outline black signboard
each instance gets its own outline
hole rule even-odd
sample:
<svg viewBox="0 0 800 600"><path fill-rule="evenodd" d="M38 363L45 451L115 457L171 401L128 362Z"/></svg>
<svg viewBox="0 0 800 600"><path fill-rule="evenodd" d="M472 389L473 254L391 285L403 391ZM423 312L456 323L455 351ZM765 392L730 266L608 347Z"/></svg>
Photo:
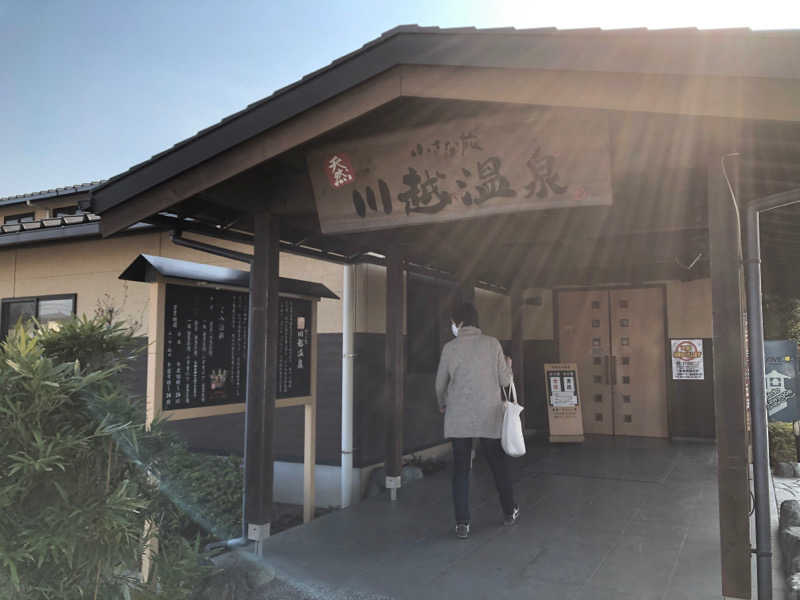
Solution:
<svg viewBox="0 0 800 600"><path fill-rule="evenodd" d="M311 394L311 368L312 314L312 301L308 300L281 297L279 307L279 335L277 387L277 398L288 398L308 396Z"/></svg>
<svg viewBox="0 0 800 600"><path fill-rule="evenodd" d="M797 394L798 390L797 373L797 343L792 340L780 340L778 341L765 341L765 386L768 417L770 421L778 421L791 422L800 419Z"/></svg>
<svg viewBox="0 0 800 600"><path fill-rule="evenodd" d="M163 409L168 410L244 402L246 390L247 337L248 323L248 293L169 284L166 286L165 309L165 333L163 384Z"/></svg>
<svg viewBox="0 0 800 600"><path fill-rule="evenodd" d="M162 410L170 410L245 402L246 386L248 316L248 293L171 284L167 284L165 302L165 332ZM277 398L309 396L311 391L312 300L281 297L279 305L279 338L277 374Z"/></svg>

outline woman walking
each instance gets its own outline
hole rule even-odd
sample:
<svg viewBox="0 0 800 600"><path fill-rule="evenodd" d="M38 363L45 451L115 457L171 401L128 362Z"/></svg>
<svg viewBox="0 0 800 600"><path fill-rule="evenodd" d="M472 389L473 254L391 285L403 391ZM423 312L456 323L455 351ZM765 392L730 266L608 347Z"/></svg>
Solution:
<svg viewBox="0 0 800 600"><path fill-rule="evenodd" d="M519 509L514 501L507 457L501 446L501 433L504 411L501 388L510 385L512 378L511 360L505 356L498 339L484 335L478 327L478 315L473 303L461 303L454 309L451 319L451 328L455 338L444 346L437 373L435 387L440 410L444 415L444 436L452 442L454 459L453 492L457 537L464 539L470 536L469 476L473 438L479 438L482 450L494 477L506 525L513 525L519 517Z"/></svg>

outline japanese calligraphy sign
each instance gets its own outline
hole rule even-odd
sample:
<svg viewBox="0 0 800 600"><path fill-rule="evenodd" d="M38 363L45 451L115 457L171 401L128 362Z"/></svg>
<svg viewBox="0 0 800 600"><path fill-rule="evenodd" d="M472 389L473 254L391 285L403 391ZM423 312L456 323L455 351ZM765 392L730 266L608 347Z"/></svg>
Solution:
<svg viewBox="0 0 800 600"><path fill-rule="evenodd" d="M583 441L583 425L581 405L579 397L577 364L573 363L544 364L547 395L548 415L551 442L564 441Z"/></svg>
<svg viewBox="0 0 800 600"><path fill-rule="evenodd" d="M244 292L208 289L167 283L165 297L163 390L162 401L163 410L168 410L244 402L246 390L247 333L248 327L248 294Z"/></svg>
<svg viewBox="0 0 800 600"><path fill-rule="evenodd" d="M672 372L673 380L704 380L704 370L703 339L671 339L671 352Z"/></svg>
<svg viewBox="0 0 800 600"><path fill-rule="evenodd" d="M247 292L220 290L173 284L167 284L165 298L165 327L162 407L164 411L245 402L246 394L246 381L249 296ZM311 300L280 296L279 303L277 385L277 399L309 396L311 392L313 305Z"/></svg>
<svg viewBox="0 0 800 600"><path fill-rule="evenodd" d="M307 160L322 230L326 233L361 231L478 217L491 214L593 205L610 205L612 201L607 117L583 110L529 110L488 114L479 118L451 120L434 125L335 143L311 150Z"/></svg>
<svg viewBox="0 0 800 600"><path fill-rule="evenodd" d="M313 308L312 301L297 298L281 297L279 305L279 337L277 388L277 398L291 398L307 396L311 394L311 377L312 327Z"/></svg>
<svg viewBox="0 0 800 600"><path fill-rule="evenodd" d="M798 389L797 374L797 343L792 340L765 341L765 387L768 418L772 421L778 421L791 422L800 419L797 394Z"/></svg>

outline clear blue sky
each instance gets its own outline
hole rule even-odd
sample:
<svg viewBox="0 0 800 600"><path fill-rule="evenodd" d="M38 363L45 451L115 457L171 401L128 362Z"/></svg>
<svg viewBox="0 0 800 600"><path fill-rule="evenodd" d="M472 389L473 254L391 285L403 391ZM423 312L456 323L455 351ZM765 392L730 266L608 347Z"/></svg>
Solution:
<svg viewBox="0 0 800 600"><path fill-rule="evenodd" d="M503 2L499 0L307 1L97 0L0 0L0 197L110 177L126 169L376 37L398 24L494 27L672 27L679 26L718 27L747 26L758 29L800 28L800 0L762 0L750 3L683 0L656 3L639 0L526 0Z"/></svg>

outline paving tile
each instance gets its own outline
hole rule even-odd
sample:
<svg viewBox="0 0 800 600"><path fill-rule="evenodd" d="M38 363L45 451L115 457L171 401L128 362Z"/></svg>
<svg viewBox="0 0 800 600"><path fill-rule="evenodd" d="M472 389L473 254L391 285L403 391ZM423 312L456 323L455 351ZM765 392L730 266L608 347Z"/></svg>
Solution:
<svg viewBox="0 0 800 600"><path fill-rule="evenodd" d="M672 444L663 440L590 438L584 445L532 446L527 456L514 461L515 494L523 514L515 527L504 527L491 473L480 461L474 467L471 485L472 538L465 541L454 538L450 474L446 470L400 490L400 499L393 503L385 497L373 498L271 538L266 544L267 560L290 580L318 589L342 590L398 598L458 598L593 600L704 600L718 598L719 574L718 494L715 479L716 457L712 446Z"/></svg>
<svg viewBox="0 0 800 600"><path fill-rule="evenodd" d="M674 540L659 540L638 536L623 536L619 544L603 562L591 579L590 584L595 586L614 589L635 594L640 594L666 590L672 571L681 548L682 543Z"/></svg>
<svg viewBox="0 0 800 600"><path fill-rule="evenodd" d="M525 575L537 580L576 584L583 584L590 578L597 568L615 547L618 540L617 536L596 534L591 536L571 535L562 535L556 538L541 541L543 548L525 568Z"/></svg>
<svg viewBox="0 0 800 600"><path fill-rule="evenodd" d="M583 588L574 596L569 600L662 600L663 590L658 590L634 592L624 592L616 589L606 588L595 586L588 586Z"/></svg>

